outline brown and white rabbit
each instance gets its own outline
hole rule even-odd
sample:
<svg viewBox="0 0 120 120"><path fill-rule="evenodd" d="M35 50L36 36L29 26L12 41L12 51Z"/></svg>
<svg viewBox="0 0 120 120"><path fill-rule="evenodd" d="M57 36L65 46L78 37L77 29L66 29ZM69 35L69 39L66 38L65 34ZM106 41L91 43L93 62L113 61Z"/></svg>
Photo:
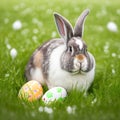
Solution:
<svg viewBox="0 0 120 120"><path fill-rule="evenodd" d="M95 62L94 58L91 53L87 52L87 47L85 43L82 38L83 32L84 23L85 19L89 12L89 10L87 9L83 11L83 12L78 19L75 26L74 31L70 23L64 17L57 13L54 13L55 20L58 31L61 37L62 38L56 38L49 41L44 44L37 49L33 54L29 62L26 67L25 74L27 78L27 80L34 80L39 81L42 85L47 84L47 85L49 89L53 87L58 86L65 88L67 90L76 89L80 91L87 91L94 79L95 69Z"/></svg>

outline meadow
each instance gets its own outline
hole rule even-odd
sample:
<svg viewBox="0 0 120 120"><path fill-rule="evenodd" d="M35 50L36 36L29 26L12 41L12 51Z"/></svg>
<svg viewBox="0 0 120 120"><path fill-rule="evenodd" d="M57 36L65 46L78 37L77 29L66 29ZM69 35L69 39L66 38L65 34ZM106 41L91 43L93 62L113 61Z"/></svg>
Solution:
<svg viewBox="0 0 120 120"><path fill-rule="evenodd" d="M65 119L74 120L119 120L120 118L120 0L101 0L99 1L95 0L89 1L91 0L64 0L51 0L53 1L45 0L2 0L0 3L0 120L27 120L25 119L34 120L43 120L47 119L56 120L67 120ZM81 13L86 8L90 8L90 13L87 18L85 23L84 34L83 38L88 46L88 50L94 55L96 62L96 72L94 81L86 96L81 93L77 91L71 91L63 102L59 102L48 105L44 105L40 100L33 102L29 102L23 101L18 98L18 93L23 84L26 83L26 78L25 80L24 73L25 67L30 57L35 49L46 41L52 38L59 37L56 28L53 17L53 12L55 11L61 14L67 18L72 24L74 26L76 20ZM115 23L117 27L115 31L111 31L107 26L109 22ZM21 29L14 29L13 24L18 20L21 24ZM16 55L15 57L10 54L12 49L16 50Z"/></svg>

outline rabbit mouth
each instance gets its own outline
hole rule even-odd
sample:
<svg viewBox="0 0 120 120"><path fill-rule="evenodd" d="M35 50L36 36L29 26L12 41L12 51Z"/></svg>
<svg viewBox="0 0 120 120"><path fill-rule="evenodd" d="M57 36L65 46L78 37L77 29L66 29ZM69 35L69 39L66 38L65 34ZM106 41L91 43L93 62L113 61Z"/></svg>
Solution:
<svg viewBox="0 0 120 120"><path fill-rule="evenodd" d="M82 74L84 72L81 67L77 70L72 70L71 73L74 74Z"/></svg>
<svg viewBox="0 0 120 120"><path fill-rule="evenodd" d="M80 68L81 69L72 71L70 72L74 75L79 74L83 74L87 71L85 71Z"/></svg>
<svg viewBox="0 0 120 120"><path fill-rule="evenodd" d="M79 71L71 71L71 72L73 75L78 74L81 72Z"/></svg>
<svg viewBox="0 0 120 120"><path fill-rule="evenodd" d="M76 69L75 67L71 72L73 74L82 74L86 72L86 68L85 70L86 67L81 64L83 63L79 63L79 68L78 65ZM85 68L84 69L84 67L85 67Z"/></svg>

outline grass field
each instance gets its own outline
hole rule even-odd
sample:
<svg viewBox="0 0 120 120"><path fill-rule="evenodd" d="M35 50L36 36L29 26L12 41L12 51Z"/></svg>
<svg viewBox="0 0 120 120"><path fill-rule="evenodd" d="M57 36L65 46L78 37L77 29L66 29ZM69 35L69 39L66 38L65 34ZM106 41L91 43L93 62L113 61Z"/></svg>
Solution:
<svg viewBox="0 0 120 120"><path fill-rule="evenodd" d="M100 1L94 0L89 1L85 0L68 0L64 1L60 0L53 0L49 2L49 0L2 0L0 3L0 120L33 120L31 119L40 120L46 119L57 120L78 120L76 119L85 120L120 120L120 0L101 0ZM17 96L20 88L26 82L24 76L24 70L27 63L32 53L39 45L53 37L59 37L54 23L53 16L54 11L58 12L70 20L70 22L74 25L75 21L82 11L88 7L91 11L86 21L85 26L84 38L88 46L88 50L95 56L96 62L96 74L94 82L86 97L83 94L76 91L71 91L68 95L64 102L55 103L49 106L45 106L40 100L32 103L27 102L19 100ZM107 24L111 21L115 22L118 28L118 32L112 32L107 29ZM15 30L11 27L16 20L20 20L22 24L22 28L19 30ZM15 59L11 59L10 52L13 47L17 50L17 55ZM52 109L52 114L48 113ZM43 107L44 111L40 111ZM47 113L44 109L48 109Z"/></svg>

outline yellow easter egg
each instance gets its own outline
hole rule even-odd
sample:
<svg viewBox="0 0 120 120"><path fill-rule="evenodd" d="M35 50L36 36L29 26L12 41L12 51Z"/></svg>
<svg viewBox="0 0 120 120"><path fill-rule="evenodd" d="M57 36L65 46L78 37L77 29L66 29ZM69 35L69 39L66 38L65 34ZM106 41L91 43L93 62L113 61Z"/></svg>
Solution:
<svg viewBox="0 0 120 120"><path fill-rule="evenodd" d="M30 101L33 101L39 99L43 94L43 89L40 83L34 80L32 80L23 85L19 92L18 96L21 100L22 99Z"/></svg>

